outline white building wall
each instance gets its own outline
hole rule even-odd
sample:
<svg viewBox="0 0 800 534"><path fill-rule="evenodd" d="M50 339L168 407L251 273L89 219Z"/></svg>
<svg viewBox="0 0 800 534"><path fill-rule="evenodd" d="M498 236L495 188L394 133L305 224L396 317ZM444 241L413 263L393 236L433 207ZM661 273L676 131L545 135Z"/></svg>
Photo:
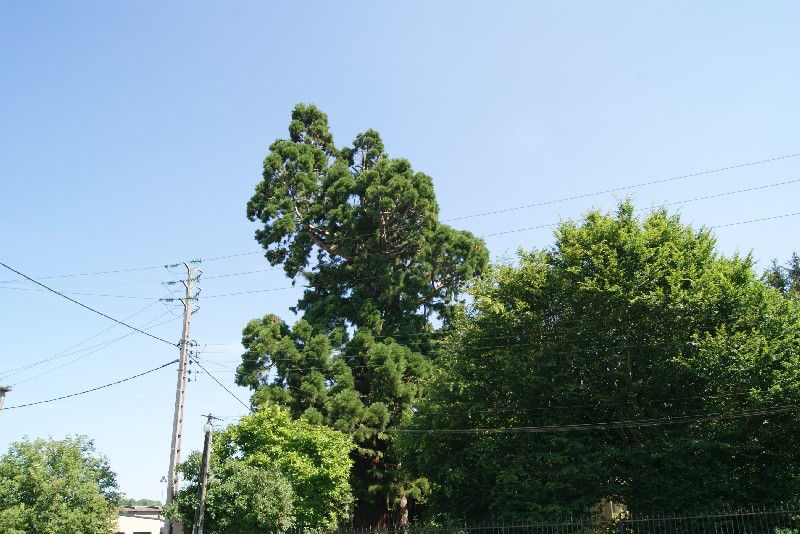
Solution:
<svg viewBox="0 0 800 534"><path fill-rule="evenodd" d="M160 534L164 526L164 518L159 508L153 507L127 507L120 510L117 529L117 534ZM173 529L173 534L182 534L182 530L180 525L177 523Z"/></svg>

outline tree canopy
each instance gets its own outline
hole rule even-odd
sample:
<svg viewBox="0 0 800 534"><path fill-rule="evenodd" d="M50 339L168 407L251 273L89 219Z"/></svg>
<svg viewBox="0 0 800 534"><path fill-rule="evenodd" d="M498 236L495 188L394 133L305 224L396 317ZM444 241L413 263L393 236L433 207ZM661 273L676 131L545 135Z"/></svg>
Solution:
<svg viewBox="0 0 800 534"><path fill-rule="evenodd" d="M272 265L282 264L288 277L302 276L308 288L296 308L303 311L305 320L319 331L328 333L340 327L368 327L373 334L418 336L429 329L428 318L432 312L446 318L464 283L485 268L489 257L482 242L468 232L456 230L438 221L438 206L430 176L414 171L408 160L388 157L379 133L371 129L358 135L350 147L336 149L326 115L313 105L298 105L293 109L288 138L274 141L264 161L263 179L247 206L247 217L264 225L256 233L256 239L266 250L266 257Z"/></svg>
<svg viewBox="0 0 800 534"><path fill-rule="evenodd" d="M300 419L292 419L288 410L280 407L264 405L251 415L242 418L238 424L231 425L219 433L214 452L222 458L239 458L248 465L264 469L277 469L291 484L294 494L294 516L297 524L325 527L334 527L338 521L349 518L352 511L352 496L349 480L351 461L349 455L354 446L351 437L338 431Z"/></svg>
<svg viewBox="0 0 800 534"><path fill-rule="evenodd" d="M409 427L423 432L404 435L405 460L432 482L429 511L471 520L585 512L605 498L624 502L632 511L645 513L702 507L738 507L774 503L800 497L800 454L794 444L800 432L800 421L792 406L800 403L800 309L796 300L786 298L757 278L750 257L724 257L717 253L711 231L688 227L662 209L641 220L634 217L632 205L625 201L614 215L592 211L580 222L566 221L557 230L553 248L520 253L519 264L494 267L486 280L472 287L473 303L457 318L428 397ZM441 430L469 430L450 435Z"/></svg>
<svg viewBox="0 0 800 534"><path fill-rule="evenodd" d="M7 534L26 534L36 532L58 534L71 534L77 532L92 534L108 534L113 532L116 525L117 505L120 495L117 491L116 475L112 472L106 458L97 454L92 441L82 435L58 440L28 440L12 443L7 453L0 458L0 532Z"/></svg>
<svg viewBox="0 0 800 534"><path fill-rule="evenodd" d="M489 258L483 242L468 232L456 230L438 221L438 208L430 176L414 171L408 160L388 157L379 134L372 129L358 135L352 145L337 149L329 130L327 116L313 105L299 105L293 109L288 138L274 141L265 160L263 178L247 206L247 217L264 225L255 233L271 265L282 265L288 277L301 279L307 288L294 311L302 311L302 319L291 326L272 313L250 322L242 332L245 351L236 376L237 383L254 388L253 404L273 403L289 407L293 416L353 433L356 444L352 481L356 498L356 524L375 526L386 522L388 511L395 507L404 519L410 497L418 497L425 488L424 480L406 476L392 447L393 437L384 431L408 421L430 370L432 318L449 324L465 283L485 270Z"/></svg>

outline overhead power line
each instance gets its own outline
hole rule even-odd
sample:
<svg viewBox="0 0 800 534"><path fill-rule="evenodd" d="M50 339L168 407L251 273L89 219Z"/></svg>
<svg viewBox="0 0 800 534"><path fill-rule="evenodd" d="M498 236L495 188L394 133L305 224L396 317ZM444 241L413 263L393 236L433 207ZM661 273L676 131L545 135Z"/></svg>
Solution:
<svg viewBox="0 0 800 534"><path fill-rule="evenodd" d="M192 356L191 359L198 366L221 387L231 396L241 404L249 411L252 409L248 406L232 392L218 380L210 373L198 362L196 357Z"/></svg>
<svg viewBox="0 0 800 534"><path fill-rule="evenodd" d="M121 273L162 268L164 266L152 266L148 267L143 267L113 270L97 272L83 273L67 274L47 276L39 277L39 279L49 279L64 278L75 277L90 276ZM15 280L3 281L1 283L8 283L19 282Z"/></svg>
<svg viewBox="0 0 800 534"><path fill-rule="evenodd" d="M721 413L671 417L656 419L632 420L603 423L539 426L456 429L389 429L380 431L385 433L470 434L531 433L560 433L565 432L662 426L686 423L728 420L748 417L763 416L778 413L797 411L800 407L798 404L731 413Z"/></svg>
<svg viewBox="0 0 800 534"><path fill-rule="evenodd" d="M79 302L55 290L12 268L4 263L0 262L0 265L30 281L63 298L99 315L142 334L173 346L177 345L174 343L135 327Z"/></svg>
<svg viewBox="0 0 800 534"><path fill-rule="evenodd" d="M83 352L104 344L92 346L77 351L69 352L116 327L115 324L67 348L62 351L38 361L18 367L2 371L0 380L17 373L37 366L52 360L73 354ZM145 311L151 307L157 305L157 301L148 305L128 316L123 320L127 320ZM144 326L153 321L148 321Z"/></svg>
<svg viewBox="0 0 800 534"><path fill-rule="evenodd" d="M526 205L451 218L442 220L442 222L449 222L514 211L558 203L632 189L694 177L716 173L773 162L798 157L800 153L795 153L782 156L704 171L678 176L619 187ZM82 273L55 275L39 277L39 279L47 279L98 275L120 273L163 268L165 265L152 266ZM203 259L202 261L207 262L260 254L264 254L263 250L237 253ZM497 235L547 227L552 225L542 225L534 227L484 235L478 237L491 237ZM783 183L751 188L737 192L747 191L780 185L785 185L796 181L790 181ZM216 277L241 275L249 273L236 273L229 275L220 275ZM0 283L11 283L18 282L18 280L7 280ZM717 227L729 226L742 223L732 223L727 225L718 225ZM725 195L729 193L707 197L702 197L702 199ZM756 222L769 219L760 219L746 222ZM693 199L681 202L688 202L701 199ZM250 271L254 273L263 271ZM790 215L778 216L783 217Z"/></svg>
<svg viewBox="0 0 800 534"><path fill-rule="evenodd" d="M120 295L98 294L92 293L70 292L63 292L64 295L90 296L95 297L120 298L125 299L148 300L159 300L152 297ZM41 292L45 292L45 289L40 289L28 287L10 287L0 286L0 289L7 290L28 291Z"/></svg>
<svg viewBox="0 0 800 534"><path fill-rule="evenodd" d="M56 366L36 375L24 379L13 384L14 386L34 380L62 368L72 364L100 351L119 341L135 334L136 333L131 331L124 335L101 344L94 347L90 347L86 350L94 348L94 350L60 365ZM174 316L173 318L154 325L148 328L153 328L177 320ZM166 313L161 316L152 320L154 321L167 314Z"/></svg>
<svg viewBox="0 0 800 534"><path fill-rule="evenodd" d="M765 221L772 220L794 216L800 215L800 212L795 212L793 213L785 214L762 218L736 222L718 225L711 226L711 228L717 228L733 226Z"/></svg>
<svg viewBox="0 0 800 534"><path fill-rule="evenodd" d="M265 252L262 250L259 251L239 253L222 256L209 258L207 259L203 259L203 261L214 261L232 258L243 256L259 254L263 254Z"/></svg>
<svg viewBox="0 0 800 534"><path fill-rule="evenodd" d="M662 183L666 183L699 176L722 172L792 158L800 156L800 152L768 159L751 162L705 171L656 180L625 186L607 189L600 191L593 192L520 206L458 217L444 220L443 222L448 222L497 214L504 213L559 203L606 194L648 186Z"/></svg>
<svg viewBox="0 0 800 534"><path fill-rule="evenodd" d="M178 362L178 360L176 359L160 366L127 378L108 384L83 391L46 400L8 407L4 407L4 410L7 410L28 407L41 404L53 402L85 394L120 384L133 379L143 376L161 369Z"/></svg>
<svg viewBox="0 0 800 534"><path fill-rule="evenodd" d="M205 280L228 277L239 276L243 275L260 273L277 270L283 267L273 267L271 268L233 273L219 275L213 276L208 276L204 278ZM210 261L209 259L205 261Z"/></svg>
<svg viewBox="0 0 800 534"><path fill-rule="evenodd" d="M209 299L236 296L276 291L298 289L305 289L309 286L285 286L283 287L258 289L239 292L205 296L204 299ZM796 216L800 215L800 211L791 213L761 218L722 224L717 224L709 226L708 228L720 228L754 223ZM483 238L538 229L555 227L559 223L552 223L535 226L480 235L475 237ZM364 281L393 276L391 274L360 278L351 281ZM690 200L682 202L689 202Z"/></svg>
<svg viewBox="0 0 800 534"><path fill-rule="evenodd" d="M720 228L754 223L783 218L800 215L800 212L794 212L792 213L784 214L761 218L722 224L709 225L708 228ZM529 227L528 227L485 234L476 236L482 238L491 237L539 229L550 228L558 226L558 223L552 223ZM683 201L684 202L688 202L691 200Z"/></svg>

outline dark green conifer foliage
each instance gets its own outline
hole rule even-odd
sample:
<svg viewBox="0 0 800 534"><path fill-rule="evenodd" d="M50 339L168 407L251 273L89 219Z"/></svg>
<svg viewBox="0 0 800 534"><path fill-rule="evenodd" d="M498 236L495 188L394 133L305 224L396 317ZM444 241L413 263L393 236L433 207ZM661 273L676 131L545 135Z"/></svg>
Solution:
<svg viewBox="0 0 800 534"><path fill-rule="evenodd" d="M438 221L438 208L430 176L413 170L408 160L388 157L378 133L371 129L357 136L351 147L336 149L325 114L312 105L299 105L293 110L289 138L274 141L265 160L263 178L247 206L247 217L264 225L255 233L271 265L282 265L288 277L302 279L307 289L294 310L303 312L302 319L292 327L273 314L247 324L242 335L246 352L237 371L237 383L254 388L253 404L276 403L290 407L293 415L353 433L358 447L354 455L353 485L356 498L356 522L373 526L385 523L392 508L404 519L410 497L421 497L426 481L407 477L385 431L407 422L430 369L432 317L448 325L464 284L486 268L489 256L483 242L468 232L456 230ZM275 373L273 382L266 384L270 371Z"/></svg>
<svg viewBox="0 0 800 534"><path fill-rule="evenodd" d="M795 252L784 266L778 264L777 260L773 260L772 264L768 270L764 273L763 280L768 284L785 294L800 297L800 256Z"/></svg>

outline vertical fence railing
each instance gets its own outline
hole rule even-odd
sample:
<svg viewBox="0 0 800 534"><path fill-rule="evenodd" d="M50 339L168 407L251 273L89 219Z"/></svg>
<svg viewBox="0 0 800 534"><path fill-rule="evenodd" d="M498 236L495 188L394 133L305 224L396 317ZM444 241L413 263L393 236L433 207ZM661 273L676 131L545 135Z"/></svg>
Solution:
<svg viewBox="0 0 800 534"><path fill-rule="evenodd" d="M800 507L783 507L776 509L768 509L732 512L682 515L638 516L625 517L618 519L618 534L800 534Z"/></svg>

